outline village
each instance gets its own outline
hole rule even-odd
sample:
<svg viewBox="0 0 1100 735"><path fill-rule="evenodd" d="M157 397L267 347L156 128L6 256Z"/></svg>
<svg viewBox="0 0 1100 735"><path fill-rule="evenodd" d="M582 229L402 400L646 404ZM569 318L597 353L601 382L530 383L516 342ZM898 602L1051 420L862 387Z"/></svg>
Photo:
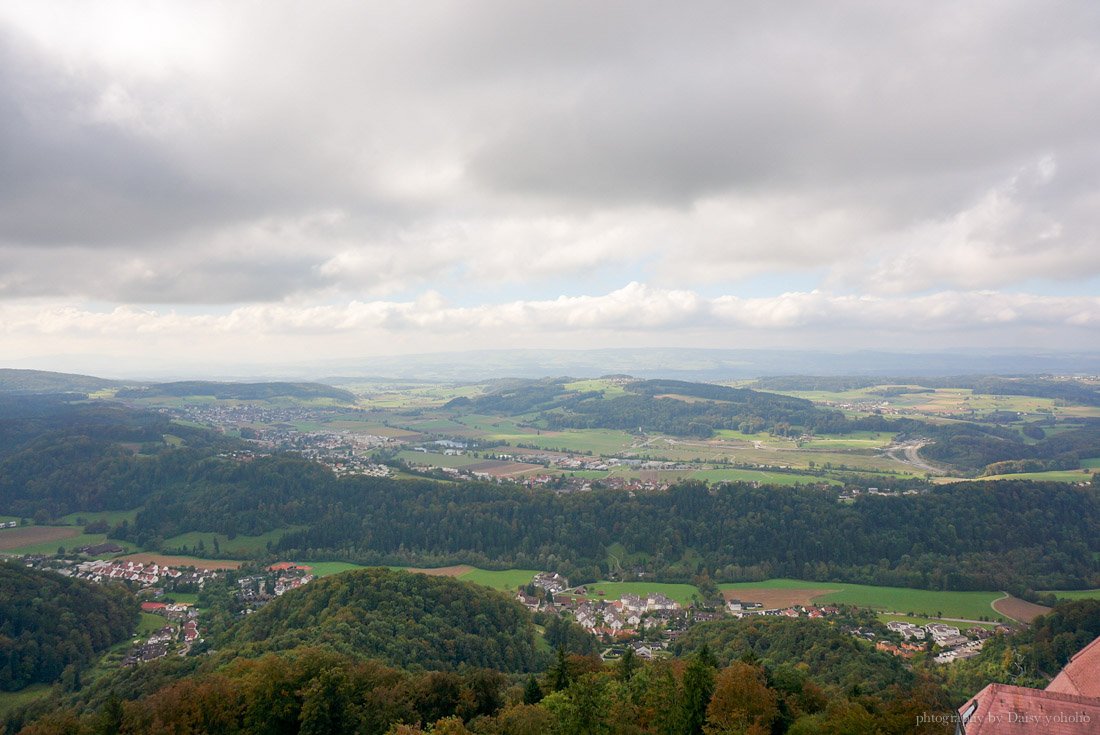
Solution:
<svg viewBox="0 0 1100 735"><path fill-rule="evenodd" d="M775 617L820 619L841 616L846 610L834 605L794 605L770 609L759 602L728 598L722 608L710 610L687 607L660 593L624 594L617 599L600 599L604 591L588 586L570 587L567 579L557 573L541 572L516 593L516 599L531 611L570 616L578 625L612 646L604 651L604 658L615 658L623 650L613 644L629 644L641 658L653 658L660 655L692 625L726 617L771 616ZM885 627L900 638L900 642L882 639L870 628L850 625L850 634L874 643L877 650L908 659L925 652L936 651L933 661L941 664L975 656L981 651L984 641L995 633L979 625L962 631L957 627L941 623L931 623L921 626L908 622L892 621Z"/></svg>

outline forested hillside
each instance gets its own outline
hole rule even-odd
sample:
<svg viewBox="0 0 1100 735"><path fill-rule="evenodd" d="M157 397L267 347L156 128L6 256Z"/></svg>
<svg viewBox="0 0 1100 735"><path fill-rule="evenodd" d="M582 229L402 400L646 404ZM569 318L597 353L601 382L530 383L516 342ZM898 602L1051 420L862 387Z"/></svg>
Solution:
<svg viewBox="0 0 1100 735"><path fill-rule="evenodd" d="M625 384L626 395L607 397L600 393L566 389L567 379L512 383L475 399L460 398L450 402L447 407L455 410L510 415L537 413L537 419L550 428L604 428L663 432L671 434L707 437L720 428L753 432L793 426L811 427L844 421L841 412L817 408L810 401L769 393L706 384L667 380L636 381Z"/></svg>
<svg viewBox="0 0 1100 735"><path fill-rule="evenodd" d="M130 409L114 403L74 403L43 396L0 396L0 507L12 515L55 517L79 510L129 509L140 505L152 490L185 480L202 458L230 442L214 432L176 424L160 413ZM171 450L165 436L173 435L185 448Z"/></svg>
<svg viewBox="0 0 1100 735"><path fill-rule="evenodd" d="M301 399L327 398L350 403L355 403L355 396L348 391L319 383L291 383L285 382L239 383L200 381L180 381L169 383L162 383L119 390L116 395L120 398L174 397L201 396L232 400L264 400L282 397Z"/></svg>
<svg viewBox="0 0 1100 735"><path fill-rule="evenodd" d="M47 572L31 570L16 563L0 562L0 690L15 691L35 682L54 682L67 675L69 687L79 683L79 673L108 647L127 638L134 628L138 614L137 605L129 591L117 586L101 586Z"/></svg>
<svg viewBox="0 0 1100 735"><path fill-rule="evenodd" d="M1093 554L1100 542L1100 489L1026 481L947 485L916 496L864 497L851 504L838 503L835 492L816 489L684 483L664 493L632 495L614 491L564 495L512 486L358 477L338 479L311 461L273 456L244 464L212 460L189 467L186 481L149 492L135 522L115 535L146 546L187 531L258 534L295 524L308 527L282 536L276 547L284 555L346 558L371 563L463 562L558 569L592 579L605 573L606 548L615 543L648 557L648 569L665 578L685 580L704 570L723 580L783 576L953 589L1055 588L1089 586L1098 580ZM1005 534L1004 528L1028 528L1028 534Z"/></svg>
<svg viewBox="0 0 1100 735"><path fill-rule="evenodd" d="M947 726L915 727L917 713L949 711L951 704L939 687L924 679L874 692L855 692L817 681L799 667L740 662L721 666L704 651L683 662L625 660L610 666L594 658L564 657L542 675L518 684L493 671L410 673L356 657L308 647L256 660L244 659L163 685L138 698L112 699L92 710L77 704L53 709L19 732L23 735L96 735L100 733L223 733L227 735L328 735L335 733L414 735L425 732L454 735L592 735L667 735L738 732L808 735L820 733L949 733Z"/></svg>
<svg viewBox="0 0 1100 735"><path fill-rule="evenodd" d="M302 646L323 646L340 652L378 659L405 668L451 670L463 667L489 668L509 672L530 671L540 667L534 644L534 629L529 616L522 606L498 592L446 578L376 568L348 572L319 580L283 596L231 628L217 647L229 650L231 656L250 656Z"/></svg>

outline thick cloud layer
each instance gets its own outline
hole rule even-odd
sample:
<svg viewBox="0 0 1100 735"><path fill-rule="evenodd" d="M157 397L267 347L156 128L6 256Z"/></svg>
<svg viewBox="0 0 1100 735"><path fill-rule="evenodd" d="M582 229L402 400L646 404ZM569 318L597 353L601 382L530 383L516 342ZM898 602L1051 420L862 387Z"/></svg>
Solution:
<svg viewBox="0 0 1100 735"><path fill-rule="evenodd" d="M328 335L333 320L354 329L402 327L404 347L421 350L437 345L436 324L460 331L463 321L527 329L534 344L565 329L576 347L602 344L602 329L628 328L638 342L722 341L734 323L761 341L760 324L778 332L825 325L843 345L870 346L868 308L890 311L927 340L1029 343L1044 324L1047 346L1076 344L1095 324L1092 296L1100 270L1100 6L1086 0L1063 3L694 3L383 3L27 2L0 6L0 305L19 319L7 328L6 349L40 350L58 313L89 334L140 313L164 330L183 312L221 324L243 324L241 314L265 314L246 328L276 335L287 325ZM608 323L617 302L639 310ZM760 295L768 306L758 314L744 293ZM622 302L641 288L645 299Z"/></svg>

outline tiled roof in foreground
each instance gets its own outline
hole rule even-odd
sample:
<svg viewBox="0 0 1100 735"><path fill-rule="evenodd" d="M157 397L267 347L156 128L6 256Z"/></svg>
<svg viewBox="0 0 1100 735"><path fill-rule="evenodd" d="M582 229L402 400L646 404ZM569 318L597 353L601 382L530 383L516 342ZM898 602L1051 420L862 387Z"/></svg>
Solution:
<svg viewBox="0 0 1100 735"><path fill-rule="evenodd" d="M1097 639L1073 656L1064 668L1051 682L1047 687L1045 691L1077 695L1095 698L1100 698L1100 636ZM1096 730L1100 733L1100 723Z"/></svg>
<svg viewBox="0 0 1100 735"><path fill-rule="evenodd" d="M1100 733L1100 698L1089 697L1001 684L990 684L958 710L960 721L955 732L967 735L1021 735L1033 733L1048 735L1083 735Z"/></svg>

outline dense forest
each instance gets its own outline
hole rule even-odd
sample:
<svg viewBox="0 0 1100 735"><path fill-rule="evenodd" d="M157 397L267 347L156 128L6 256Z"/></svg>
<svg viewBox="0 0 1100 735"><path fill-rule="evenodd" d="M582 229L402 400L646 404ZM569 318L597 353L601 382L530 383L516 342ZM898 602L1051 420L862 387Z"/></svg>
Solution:
<svg viewBox="0 0 1100 735"><path fill-rule="evenodd" d="M134 508L142 504L152 490L185 481L202 458L231 445L227 439L211 431L174 424L163 414L132 409L108 402L74 403L54 397L0 395L0 505L7 513L46 520L79 510L88 511ZM168 434L181 440L188 446L183 450L171 450L165 438Z"/></svg>
<svg viewBox="0 0 1100 735"><path fill-rule="evenodd" d="M705 570L717 579L758 579L781 576L948 589L1067 588L1097 584L1095 556L1100 538L1100 489L1024 481L947 485L910 497L861 497L851 504L838 503L836 493L815 488L682 484L662 493L633 495L612 490L569 495L491 484L357 477L339 479L312 462L280 455L243 464L213 459L184 465L162 489L150 488L134 523L112 530L113 535L148 547L187 530L253 535L292 525L307 526L284 535L274 549L284 556L348 559L368 563L420 564L454 562L556 569L583 579L605 575L606 548L616 542L644 558L644 570L670 580L687 580ZM1028 528L1027 534L1005 533L1005 528Z"/></svg>
<svg viewBox="0 0 1100 735"><path fill-rule="evenodd" d="M677 644L677 652L684 657L706 646L720 664L725 665L738 660L758 660L771 668L788 666L808 672L819 683L833 685L848 691L882 692L893 686L911 686L917 677L898 657L871 649L861 640L838 627L820 624L818 620L753 616L748 618L712 621L693 626Z"/></svg>
<svg viewBox="0 0 1100 735"><path fill-rule="evenodd" d="M230 629L215 646L232 657L256 655L303 646L322 646L343 652L374 658L399 667L451 670L463 667L488 668L512 673L538 669L532 621L523 607L497 592L446 578L376 568L348 572L321 579L281 597Z"/></svg>
<svg viewBox="0 0 1100 735"><path fill-rule="evenodd" d="M496 486L358 478L332 482L301 504L324 504L322 519L308 529L286 534L277 546L284 555L332 555L367 562L461 561L535 568L555 568L579 579L604 576L607 547L617 542L645 558L644 568L664 579L685 581L704 571L716 579L760 579L783 576L941 589L1009 589L1095 586L1098 580L1094 553L1100 540L1100 489L1020 481L940 486L924 494L900 497L864 497L851 504L838 503L834 492L814 489L685 483L658 494L632 494L612 491L565 495ZM163 506L154 506L140 514L132 532L143 533L143 523L156 523ZM1027 534L1005 533L1005 528L1027 528ZM294 469L289 466L278 474L286 478ZM185 511L167 523L188 518Z"/></svg>
<svg viewBox="0 0 1100 735"><path fill-rule="evenodd" d="M110 646L128 637L136 624L138 608L133 596L122 587L97 585L47 572L35 571L13 562L0 562L0 691L15 691L36 682L53 682L63 678L70 689L79 686L80 673Z"/></svg>
<svg viewBox="0 0 1100 735"><path fill-rule="evenodd" d="M685 660L644 662L629 656L611 665L594 657L562 656L541 676L511 679L491 670L412 673L354 656L317 648L299 648L254 659L242 659L164 684L136 698L113 697L94 709L78 702L48 712L20 731L24 735L96 735L100 733L215 732L227 735L327 735L333 733L412 735L424 732L457 735L591 735L694 735L743 732L801 735L856 732L945 734L951 730L943 725L916 725L918 712L949 712L950 704L939 687L924 678L871 693L846 689L816 680L805 668L739 660L722 666L704 648Z"/></svg>

